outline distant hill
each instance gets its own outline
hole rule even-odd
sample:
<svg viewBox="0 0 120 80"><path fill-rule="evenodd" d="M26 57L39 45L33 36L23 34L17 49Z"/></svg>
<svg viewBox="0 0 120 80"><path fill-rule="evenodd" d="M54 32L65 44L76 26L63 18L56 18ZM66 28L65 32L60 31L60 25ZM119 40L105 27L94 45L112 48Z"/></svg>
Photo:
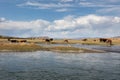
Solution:
<svg viewBox="0 0 120 80"><path fill-rule="evenodd" d="M114 36L116 37L111 37L114 38L120 38L120 36Z"/></svg>
<svg viewBox="0 0 120 80"><path fill-rule="evenodd" d="M47 36L35 37L28 37L24 38L20 37L16 37L8 36L0 35L0 39L9 39L7 38L16 39L46 39L50 37Z"/></svg>
<svg viewBox="0 0 120 80"><path fill-rule="evenodd" d="M20 37L14 37L8 36L0 35L0 39L5 39L12 38L10 39L18 38Z"/></svg>

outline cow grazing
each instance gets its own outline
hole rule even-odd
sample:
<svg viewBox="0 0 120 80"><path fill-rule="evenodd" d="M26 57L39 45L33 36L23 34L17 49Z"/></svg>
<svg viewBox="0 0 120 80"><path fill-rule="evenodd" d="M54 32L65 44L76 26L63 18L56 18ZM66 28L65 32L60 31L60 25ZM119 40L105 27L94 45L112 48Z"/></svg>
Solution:
<svg viewBox="0 0 120 80"><path fill-rule="evenodd" d="M82 39L82 41L87 41L87 39Z"/></svg>
<svg viewBox="0 0 120 80"><path fill-rule="evenodd" d="M11 40L9 37L8 40L9 41L13 43L17 43L18 41L14 39Z"/></svg>
<svg viewBox="0 0 120 80"><path fill-rule="evenodd" d="M50 39L45 39L46 42L50 42Z"/></svg>
<svg viewBox="0 0 120 80"><path fill-rule="evenodd" d="M69 46L67 47L71 47L70 43L69 45L69 40L65 39L64 42Z"/></svg>
<svg viewBox="0 0 120 80"><path fill-rule="evenodd" d="M101 41L99 42L105 42L109 39L103 38L98 39Z"/></svg>
<svg viewBox="0 0 120 80"><path fill-rule="evenodd" d="M54 38L49 38L51 39L45 39L45 42L49 43L54 40L52 39Z"/></svg>
<svg viewBox="0 0 120 80"><path fill-rule="evenodd" d="M63 41L66 43L70 43L69 42L67 39Z"/></svg>
<svg viewBox="0 0 120 80"><path fill-rule="evenodd" d="M96 42L96 40L92 40L95 42Z"/></svg>
<svg viewBox="0 0 120 80"><path fill-rule="evenodd" d="M112 40L111 39L101 38L99 39L101 43L102 42L109 44L111 46L112 44Z"/></svg>
<svg viewBox="0 0 120 80"><path fill-rule="evenodd" d="M50 38L50 41L53 41L53 38Z"/></svg>
<svg viewBox="0 0 120 80"><path fill-rule="evenodd" d="M7 38L9 39L7 40L13 43L18 43L23 42L27 42L27 40L19 40Z"/></svg>
<svg viewBox="0 0 120 80"><path fill-rule="evenodd" d="M18 42L27 42L27 40L21 40Z"/></svg>
<svg viewBox="0 0 120 80"><path fill-rule="evenodd" d="M112 40L109 39L105 42L108 43L111 47L112 43Z"/></svg>
<svg viewBox="0 0 120 80"><path fill-rule="evenodd" d="M20 41L14 40L10 40L10 42L14 43L18 43Z"/></svg>

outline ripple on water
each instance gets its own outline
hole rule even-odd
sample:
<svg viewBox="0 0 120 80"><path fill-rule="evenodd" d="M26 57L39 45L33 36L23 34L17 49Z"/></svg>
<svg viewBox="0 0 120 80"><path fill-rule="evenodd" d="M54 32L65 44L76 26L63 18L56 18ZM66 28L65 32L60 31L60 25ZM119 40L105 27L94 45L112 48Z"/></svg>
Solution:
<svg viewBox="0 0 120 80"><path fill-rule="evenodd" d="M70 53L63 54L50 52L44 51L40 51L36 52L28 52L6 53L1 53L0 56L0 80L42 80L40 79L45 80L119 80L120 78L120 54L118 53L112 53L96 54L98 53L90 54L89 53L83 54L68 54Z"/></svg>

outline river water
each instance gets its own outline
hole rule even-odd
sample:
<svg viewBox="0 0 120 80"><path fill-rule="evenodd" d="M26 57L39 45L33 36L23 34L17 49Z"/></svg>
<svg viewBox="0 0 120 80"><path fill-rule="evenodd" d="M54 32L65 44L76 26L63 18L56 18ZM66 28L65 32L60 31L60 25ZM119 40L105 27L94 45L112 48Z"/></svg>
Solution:
<svg viewBox="0 0 120 80"><path fill-rule="evenodd" d="M103 45L105 46L97 45L89 45L75 44L39 44L37 45L48 46L46 47L51 46L49 47L54 46L70 46L80 48L85 48L90 49L103 50L107 52L111 52L120 53L120 46L119 45L117 46L118 45L113 46L109 46Z"/></svg>
<svg viewBox="0 0 120 80"><path fill-rule="evenodd" d="M38 51L36 52L1 52L0 55L0 80L120 80L120 53L113 52L99 53L79 53L81 54L73 53L61 53L46 51Z"/></svg>

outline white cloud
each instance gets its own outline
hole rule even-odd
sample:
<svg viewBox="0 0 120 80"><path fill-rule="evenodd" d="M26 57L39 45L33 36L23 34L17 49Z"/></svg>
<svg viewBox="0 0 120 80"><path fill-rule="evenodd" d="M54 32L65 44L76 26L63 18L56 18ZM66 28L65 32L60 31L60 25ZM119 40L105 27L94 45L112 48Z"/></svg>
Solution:
<svg viewBox="0 0 120 80"><path fill-rule="evenodd" d="M109 8L116 7L120 7L120 5L110 4L109 5L106 1L106 3L98 2L83 2L85 1L79 3L79 5L83 7L98 7Z"/></svg>
<svg viewBox="0 0 120 80"><path fill-rule="evenodd" d="M64 12L69 11L69 9L63 8L62 9L58 9L55 11L60 12Z"/></svg>
<svg viewBox="0 0 120 80"><path fill-rule="evenodd" d="M39 29L44 28L44 26L46 26L50 23L44 20L36 20L34 21L9 21L1 23L0 24L0 28L3 29L12 29L16 28L20 30L27 29L33 29L38 28ZM35 27L36 28L34 28L34 27Z"/></svg>
<svg viewBox="0 0 120 80"><path fill-rule="evenodd" d="M120 16L120 8L118 7L113 7L109 8L104 8L96 10L96 13L105 14L113 15L117 15Z"/></svg>
<svg viewBox="0 0 120 80"><path fill-rule="evenodd" d="M71 16L67 16L62 19L58 20L55 20L51 22L45 20L37 19L39 20L27 21L13 21L7 20L3 22L0 23L0 34L14 35L21 36L25 36L23 37L30 36L44 36L44 35L52 37L84 37L107 37L116 36L120 35L119 24L120 26L120 17L103 16L92 15L82 16L75 17L70 15Z"/></svg>
<svg viewBox="0 0 120 80"><path fill-rule="evenodd" d="M7 19L4 18L0 18L0 22L3 22Z"/></svg>
<svg viewBox="0 0 120 80"><path fill-rule="evenodd" d="M75 0L73 0L60 0L60 2L71 2Z"/></svg>
<svg viewBox="0 0 120 80"><path fill-rule="evenodd" d="M32 1L27 1L23 3L17 5L17 6L22 7L36 9L40 10L39 9L49 10L47 9L50 9L52 11L61 12L65 12L70 11L68 12L76 11L80 12L78 11L82 10L83 7L86 8L87 11L87 8L92 7L91 9L93 12L93 7L95 11L94 12L94 13L101 14L107 14L116 15L120 15L120 0L96 0L98 1L94 0L57 0L53 1L55 0L50 1L46 1L44 0L40 1L34 0L30 0Z"/></svg>
<svg viewBox="0 0 120 80"><path fill-rule="evenodd" d="M91 7L93 11L93 7L95 10L96 15L97 14L108 15L116 16L120 16L120 3L119 5L120 1L120 0L96 0L98 1L94 0L90 1L88 0L84 0L86 1L80 1L79 4L80 7L89 8Z"/></svg>
<svg viewBox="0 0 120 80"><path fill-rule="evenodd" d="M107 1L112 3L116 3L120 2L120 0L107 0Z"/></svg>
<svg viewBox="0 0 120 80"><path fill-rule="evenodd" d="M114 19L112 21L115 23L120 23L120 17L114 17Z"/></svg>
<svg viewBox="0 0 120 80"><path fill-rule="evenodd" d="M50 23L49 22L44 20L38 19L39 20L29 21L11 21L1 22L0 25L0 34L2 34L9 35L9 34L17 36L25 36L23 37L27 36L31 36L36 35L34 36L38 35L42 35L41 34L44 30Z"/></svg>
<svg viewBox="0 0 120 80"><path fill-rule="evenodd" d="M16 6L25 7L26 6L31 7L35 7L39 9L43 9L56 8L61 8L68 7L72 7L72 5L71 4L63 3L65 4L59 3L44 3L36 2L32 2L28 1L28 2L23 3Z"/></svg>

